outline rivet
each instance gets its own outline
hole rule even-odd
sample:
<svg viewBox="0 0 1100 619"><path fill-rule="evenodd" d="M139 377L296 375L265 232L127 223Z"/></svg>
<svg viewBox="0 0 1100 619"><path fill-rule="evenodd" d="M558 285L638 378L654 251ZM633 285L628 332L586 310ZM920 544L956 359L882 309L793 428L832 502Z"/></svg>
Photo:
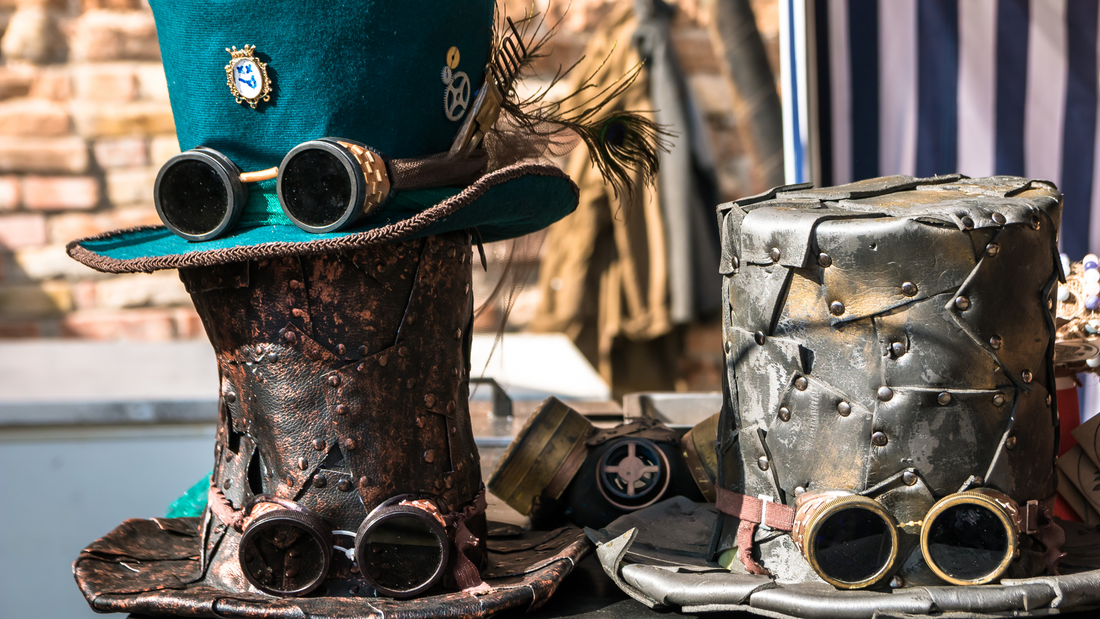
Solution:
<svg viewBox="0 0 1100 619"><path fill-rule="evenodd" d="M407 347L403 346L402 346L400 347L399 347L397 352L400 357L405 357L408 355L408 351Z"/></svg>
<svg viewBox="0 0 1100 619"><path fill-rule="evenodd" d="M370 480L369 478L365 476L361 476L358 480L358 485L365 488L370 486Z"/></svg>
<svg viewBox="0 0 1100 619"><path fill-rule="evenodd" d="M820 267L827 268L832 265L832 259L828 254L824 253L820 253L818 257L818 263Z"/></svg>
<svg viewBox="0 0 1100 619"><path fill-rule="evenodd" d="M350 566L349 571L354 574L359 574L359 567L354 563ZM358 586L352 586L351 589L353 589L352 593L357 593Z"/></svg>
<svg viewBox="0 0 1100 619"><path fill-rule="evenodd" d="M984 480L982 476L974 476L971 483L971 487L980 487L984 484Z"/></svg>
<svg viewBox="0 0 1100 619"><path fill-rule="evenodd" d="M464 288L464 294L468 294L469 292L469 284L467 283Z"/></svg>
<svg viewBox="0 0 1100 619"><path fill-rule="evenodd" d="M992 216L992 220L999 225L1003 225L1006 223L1006 219L1004 215L1000 213L994 213Z"/></svg>
<svg viewBox="0 0 1100 619"><path fill-rule="evenodd" d="M295 332L291 331L286 331L283 335L283 339L289 343L294 343L297 338Z"/></svg>
<svg viewBox="0 0 1100 619"><path fill-rule="evenodd" d="M880 401L889 401L893 397L893 393L892 389L886 386L883 386L877 389L877 396Z"/></svg>
<svg viewBox="0 0 1100 619"><path fill-rule="evenodd" d="M328 384L332 387L338 387L341 383L340 377L337 375L330 375L327 380Z"/></svg>
<svg viewBox="0 0 1100 619"><path fill-rule="evenodd" d="M1046 397L1045 401L1047 406L1049 407L1052 403L1052 398L1050 394L1049 393Z"/></svg>
<svg viewBox="0 0 1100 619"><path fill-rule="evenodd" d="M455 426L451 426L450 429L450 433L452 436L456 434L457 433L457 429Z"/></svg>
<svg viewBox="0 0 1100 619"><path fill-rule="evenodd" d="M999 244L995 243L989 243L986 248L986 254L991 257L994 257L998 255L1000 249Z"/></svg>
<svg viewBox="0 0 1100 619"><path fill-rule="evenodd" d="M358 347L358 351L357 351L360 356L366 356L368 351L368 348L364 345Z"/></svg>
<svg viewBox="0 0 1100 619"><path fill-rule="evenodd" d="M844 417L850 416L851 411L851 406L848 402L844 401L840 401L836 406L838 414Z"/></svg>
<svg viewBox="0 0 1100 619"><path fill-rule="evenodd" d="M313 446L316 450L320 451L324 450L326 446L326 442L321 439L315 439L313 442Z"/></svg>
<svg viewBox="0 0 1100 619"><path fill-rule="evenodd" d="M288 578L293 578L297 575L298 571L296 568L288 568L285 572L285 576Z"/></svg>
<svg viewBox="0 0 1100 619"><path fill-rule="evenodd" d="M457 368L452 368L451 371L452 376L458 376L459 372L459 369Z"/></svg>
<svg viewBox="0 0 1100 619"><path fill-rule="evenodd" d="M225 393L224 397L227 403L232 403L236 402L237 398L236 394L231 391L226 393Z"/></svg>
<svg viewBox="0 0 1100 619"><path fill-rule="evenodd" d="M406 322L408 325L412 325L416 322L417 315L415 312L410 312L408 316L406 318Z"/></svg>
<svg viewBox="0 0 1100 619"><path fill-rule="evenodd" d="M278 362L279 358L280 357L276 354L272 353L266 356L269 363L274 363Z"/></svg>
<svg viewBox="0 0 1100 619"><path fill-rule="evenodd" d="M995 350L999 350L1001 348L1003 341L1001 337L997 335L993 335L989 341L990 346Z"/></svg>
<svg viewBox="0 0 1100 619"><path fill-rule="evenodd" d="M378 362L380 366L384 367L387 365L388 361L388 357L385 355L378 357Z"/></svg>
<svg viewBox="0 0 1100 619"><path fill-rule="evenodd" d="M349 479L340 479L337 483L338 489L343 492L349 492L353 490L354 486Z"/></svg>
<svg viewBox="0 0 1100 619"><path fill-rule="evenodd" d="M303 457L304 458L299 458L298 463L298 467L302 470L304 470L308 468L308 461Z"/></svg>
<svg viewBox="0 0 1100 619"><path fill-rule="evenodd" d="M349 592L353 594L353 595L357 595L360 591L360 587L357 585L353 585L349 588ZM358 572L358 568L353 566L353 570L357 573ZM381 267L379 267L380 269L381 271Z"/></svg>
<svg viewBox="0 0 1100 619"><path fill-rule="evenodd" d="M913 486L917 483L918 479L917 475L911 471L905 471L902 476L902 479L905 484L909 486Z"/></svg>
<svg viewBox="0 0 1100 619"><path fill-rule="evenodd" d="M900 576L895 575L891 579L889 584L891 588L896 589L902 588L905 584L904 579Z"/></svg>
<svg viewBox="0 0 1100 619"><path fill-rule="evenodd" d="M773 246L769 253L771 259L773 263L779 262L781 256L781 252L779 248Z"/></svg>
<svg viewBox="0 0 1100 619"><path fill-rule="evenodd" d="M834 301L829 305L830 312L834 315L838 316L842 315L845 311L845 307L843 303L839 301Z"/></svg>
<svg viewBox="0 0 1100 619"><path fill-rule="evenodd" d="M443 488L443 481L440 479L436 479L434 482L434 489L438 492L442 490Z"/></svg>
<svg viewBox="0 0 1100 619"><path fill-rule="evenodd" d="M738 269L739 267L739 257L735 255L736 256L732 256L732 265L734 269Z"/></svg>
<svg viewBox="0 0 1100 619"><path fill-rule="evenodd" d="M1040 230L1041 226L1040 220L1038 216L1033 215L1031 219L1031 227L1035 230Z"/></svg>
<svg viewBox="0 0 1100 619"><path fill-rule="evenodd" d="M415 378L409 378L406 384L407 388L411 389L414 388L417 382Z"/></svg>
<svg viewBox="0 0 1100 619"><path fill-rule="evenodd" d="M900 357L904 355L906 351L905 345L900 342L895 342L891 344L890 349L892 353L896 357Z"/></svg>
<svg viewBox="0 0 1100 619"><path fill-rule="evenodd" d="M342 404L337 404L334 409L337 415L344 415L348 412L347 406Z"/></svg>
<svg viewBox="0 0 1100 619"><path fill-rule="evenodd" d="M289 287L293 289L298 289L302 287L302 283L300 281L296 280L290 280L289 283Z"/></svg>
<svg viewBox="0 0 1100 619"><path fill-rule="evenodd" d="M778 417L781 421L786 422L791 419L791 412L789 408L784 406L779 408L778 413Z"/></svg>
<svg viewBox="0 0 1100 619"><path fill-rule="evenodd" d="M454 413L456 409L456 401L454 400L450 400L447 404L447 412L450 413Z"/></svg>
<svg viewBox="0 0 1100 619"><path fill-rule="evenodd" d="M965 229L972 229L974 226L974 220L969 216L965 216L960 219Z"/></svg>
<svg viewBox="0 0 1100 619"><path fill-rule="evenodd" d="M346 450L351 451L356 448L356 443L354 439L348 438L343 441L343 446Z"/></svg>
<svg viewBox="0 0 1100 619"><path fill-rule="evenodd" d="M873 445L881 447L887 445L888 441L886 434L882 432L874 432L871 438Z"/></svg>
<svg viewBox="0 0 1100 619"><path fill-rule="evenodd" d="M1021 377L1024 383L1032 383L1033 375L1031 371L1026 369L1021 372Z"/></svg>
<svg viewBox="0 0 1100 619"><path fill-rule="evenodd" d="M428 463L433 463L435 458L435 451L430 449L424 452L423 457L424 461Z"/></svg>
<svg viewBox="0 0 1100 619"><path fill-rule="evenodd" d="M291 310L292 315L298 318L302 318L304 315L304 311L298 308L295 308Z"/></svg>
<svg viewBox="0 0 1100 619"><path fill-rule="evenodd" d="M300 550L296 549L293 549L288 552L289 557L295 558L299 557L301 554Z"/></svg>
<svg viewBox="0 0 1100 619"><path fill-rule="evenodd" d="M462 337L462 331L461 329L457 329L454 335L454 339L459 341Z"/></svg>
<svg viewBox="0 0 1100 619"><path fill-rule="evenodd" d="M294 487L296 482L293 478L289 477L288 477L285 482L288 487L292 488Z"/></svg>
<svg viewBox="0 0 1100 619"><path fill-rule="evenodd" d="M766 338L765 334L761 331L757 331L754 335L754 339L757 344L762 346L766 342Z"/></svg>
<svg viewBox="0 0 1100 619"><path fill-rule="evenodd" d="M808 387L808 380L804 377L800 376L795 379L794 384L795 388L800 391L805 391Z"/></svg>
<svg viewBox="0 0 1100 619"><path fill-rule="evenodd" d="M732 342L728 340L724 343L724 347L726 354L729 354L732 350Z"/></svg>
<svg viewBox="0 0 1100 619"><path fill-rule="evenodd" d="M807 490L802 486L796 486L794 490L794 494L797 496L804 494Z"/></svg>
<svg viewBox="0 0 1100 619"><path fill-rule="evenodd" d="M998 407L1004 406L1006 400L1003 394L998 393L993 396L993 404Z"/></svg>
<svg viewBox="0 0 1100 619"><path fill-rule="evenodd" d="M767 471L769 467L769 459L765 456L761 456L758 460L758 466L761 471Z"/></svg>
<svg viewBox="0 0 1100 619"><path fill-rule="evenodd" d="M954 304L957 309L961 311L965 311L970 308L970 301L967 297L963 296L959 296L954 299Z"/></svg>
<svg viewBox="0 0 1100 619"><path fill-rule="evenodd" d="M952 397L950 393L946 392L942 392L938 394L937 399L938 404L944 406L949 405L952 401Z"/></svg>
<svg viewBox="0 0 1100 619"><path fill-rule="evenodd" d="M313 485L318 488L324 488L327 484L327 477L324 475L319 473L313 476Z"/></svg>
<svg viewBox="0 0 1100 619"><path fill-rule="evenodd" d="M224 489L228 490L231 486L231 480L229 479L225 479L222 484Z"/></svg>
<svg viewBox="0 0 1100 619"><path fill-rule="evenodd" d="M336 348L337 350L337 354L342 356L346 354L347 349L345 345L343 344L338 344Z"/></svg>
<svg viewBox="0 0 1100 619"><path fill-rule="evenodd" d="M430 408L434 406L436 402L436 399L434 395L429 393L424 396L424 402L427 407Z"/></svg>
<svg viewBox="0 0 1100 619"><path fill-rule="evenodd" d="M422 417L415 417L415 422L418 428L423 428L424 424L423 419Z"/></svg>
<svg viewBox="0 0 1100 619"><path fill-rule="evenodd" d="M1011 436L1006 439L1005 445L1007 449L1011 450L1015 448L1017 441L1016 437Z"/></svg>
<svg viewBox="0 0 1100 619"><path fill-rule="evenodd" d="M904 295L910 297L915 296L918 292L918 288L914 283L910 282L904 282L901 287L901 290Z"/></svg>
<svg viewBox="0 0 1100 619"><path fill-rule="evenodd" d="M444 478L444 484L447 489L449 489L453 487L453 478L449 475Z"/></svg>

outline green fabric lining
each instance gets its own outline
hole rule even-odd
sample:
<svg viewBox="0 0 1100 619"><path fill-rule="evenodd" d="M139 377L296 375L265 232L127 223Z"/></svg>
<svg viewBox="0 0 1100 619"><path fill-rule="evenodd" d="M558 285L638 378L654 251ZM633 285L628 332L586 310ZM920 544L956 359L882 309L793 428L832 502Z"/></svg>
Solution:
<svg viewBox="0 0 1100 619"><path fill-rule="evenodd" d="M196 517L202 515L207 505L210 480L213 473L212 471L190 488L181 496L171 503L165 517L172 518Z"/></svg>

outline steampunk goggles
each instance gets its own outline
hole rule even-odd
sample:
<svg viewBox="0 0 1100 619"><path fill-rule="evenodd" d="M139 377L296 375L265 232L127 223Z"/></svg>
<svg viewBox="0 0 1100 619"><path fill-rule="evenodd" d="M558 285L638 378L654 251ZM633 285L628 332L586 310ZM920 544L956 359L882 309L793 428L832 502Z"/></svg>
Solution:
<svg viewBox="0 0 1100 619"><path fill-rule="evenodd" d="M268 594L285 597L304 596L319 587L328 574L334 553L338 551L356 564L362 577L381 595L397 598L413 597L431 588L442 578L450 556L450 545L445 522L434 502L409 495L395 497L378 506L364 520L356 532L334 530L318 515L294 502L263 495L254 500L244 524L237 557L243 573L251 584ZM348 549L334 543L339 537L353 541Z"/></svg>
<svg viewBox="0 0 1100 619"><path fill-rule="evenodd" d="M726 491L720 491L719 510L734 515L759 512L758 522L776 529L790 531L793 541L819 577L838 588L855 589L870 587L880 583L896 571L899 560L899 529L919 527L921 552L926 563L934 573L948 583L959 585L983 585L1000 578L1018 555L1020 533L1035 533L1038 529L1038 501L1029 501L1023 508L1003 493L987 489L976 489L949 495L936 502L922 520L900 524L888 510L876 500L847 491L831 490L805 493L797 497L795 508Z"/></svg>

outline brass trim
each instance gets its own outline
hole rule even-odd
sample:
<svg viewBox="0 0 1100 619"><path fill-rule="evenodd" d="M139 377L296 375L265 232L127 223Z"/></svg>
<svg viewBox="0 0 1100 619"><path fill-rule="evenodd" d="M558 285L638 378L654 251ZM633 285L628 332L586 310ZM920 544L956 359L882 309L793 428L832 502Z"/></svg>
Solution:
<svg viewBox="0 0 1100 619"><path fill-rule="evenodd" d="M895 518L884 506L872 499L843 491L824 491L802 494L796 501L797 508L794 525L791 534L793 540L816 574L825 581L840 589L859 589L869 587L879 583L891 575L896 569L899 557L899 545L898 526ZM892 549L890 557L878 571L868 578L860 581L851 582L841 581L826 574L821 570L811 544L804 542L815 538L821 524L836 512L855 507L863 508L877 515L884 520L891 537Z"/></svg>
<svg viewBox="0 0 1100 619"><path fill-rule="evenodd" d="M248 172L243 172L239 174L239 180L243 183L250 183L273 179L278 176L279 168L276 166L263 170Z"/></svg>
<svg viewBox="0 0 1100 619"><path fill-rule="evenodd" d="M1000 578L1012 563L1019 549L1019 532L1022 527L1020 511L1016 502L1002 493L988 489L976 489L950 495L938 501L929 511L924 519L920 537L921 552L926 563L935 574L946 582L957 585L979 585L989 583ZM972 504L984 507L994 513L1004 526L1008 537L1008 546L1003 559L997 567L986 575L976 579L961 579L949 575L937 566L930 556L928 545L928 537L931 525L942 512L951 507L960 504Z"/></svg>
<svg viewBox="0 0 1100 619"><path fill-rule="evenodd" d="M681 439L681 453L696 484L707 502L714 503L718 500L714 484L717 476L717 457L716 446L719 414L716 414L699 423L685 434Z"/></svg>
<svg viewBox="0 0 1100 619"><path fill-rule="evenodd" d="M367 196L361 211L361 215L368 214L383 203L390 193L391 183L385 164L380 157L371 151L356 144L337 140L336 143L347 149L360 164L367 184Z"/></svg>

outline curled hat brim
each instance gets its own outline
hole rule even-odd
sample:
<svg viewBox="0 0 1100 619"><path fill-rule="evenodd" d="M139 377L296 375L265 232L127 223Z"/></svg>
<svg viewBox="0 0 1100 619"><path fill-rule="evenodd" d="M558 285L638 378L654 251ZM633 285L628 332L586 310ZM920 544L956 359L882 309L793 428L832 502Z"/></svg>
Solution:
<svg viewBox="0 0 1100 619"><path fill-rule="evenodd" d="M199 518L129 519L84 550L73 566L74 576L90 606L97 612L118 612L179 617L210 617L247 619L323 617L333 619L429 619L433 617L486 617L510 608L536 608L548 600L575 565L592 549L581 530L568 526L551 531L530 532L511 525L490 525L487 544L489 562L481 575L493 589L483 593L453 592L402 600L380 597L323 597L277 598L257 592L234 592L219 587L211 569L204 570L200 562Z"/></svg>
<svg viewBox="0 0 1100 619"><path fill-rule="evenodd" d="M353 249L386 242L476 228L485 242L515 238L544 228L572 212L578 203L579 190L563 171L552 165L520 163L488 173L466 188L441 188L397 192L387 204L356 227L338 232L319 234L306 232L290 224L241 225L220 238L202 242L189 242L162 226L147 226L114 231L68 243L67 252L72 258L98 271L113 273L148 272L157 270L212 265L282 256L320 254Z"/></svg>

